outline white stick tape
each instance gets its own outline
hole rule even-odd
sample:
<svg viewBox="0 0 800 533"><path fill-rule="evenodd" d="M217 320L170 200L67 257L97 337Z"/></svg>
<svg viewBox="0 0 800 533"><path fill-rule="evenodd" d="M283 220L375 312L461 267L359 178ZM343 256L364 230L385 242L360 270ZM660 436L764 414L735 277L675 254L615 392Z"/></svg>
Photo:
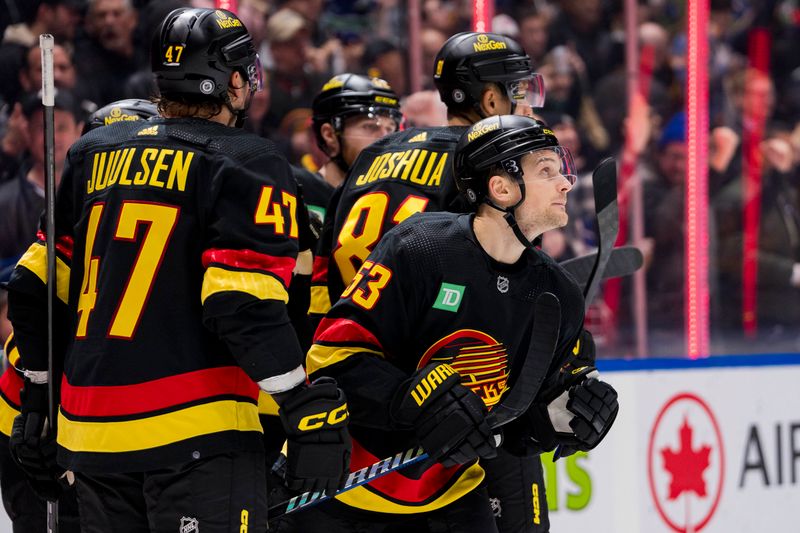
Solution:
<svg viewBox="0 0 800 533"><path fill-rule="evenodd" d="M53 61L54 39L52 35L48 34L40 34L41 61L42 67L42 104L45 106L54 106L54 80Z"/></svg>

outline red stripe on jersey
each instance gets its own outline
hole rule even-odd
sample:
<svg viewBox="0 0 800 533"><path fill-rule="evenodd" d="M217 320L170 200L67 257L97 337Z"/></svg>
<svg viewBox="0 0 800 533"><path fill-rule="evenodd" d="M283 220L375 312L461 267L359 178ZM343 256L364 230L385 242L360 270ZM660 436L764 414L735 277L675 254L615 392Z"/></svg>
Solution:
<svg viewBox="0 0 800 533"><path fill-rule="evenodd" d="M8 366L0 378L0 389L5 397L17 407L21 404L20 395L20 391L24 383L23 379L12 366Z"/></svg>
<svg viewBox="0 0 800 533"><path fill-rule="evenodd" d="M425 502L434 496L458 474L462 471L465 465L458 465L446 468L437 463L425 470L419 479L412 479L403 475L402 471L392 472L368 483L369 487L389 497L403 502L416 503ZM357 439L352 439L351 471L355 471L372 465L381 459L373 455L361 446Z"/></svg>
<svg viewBox="0 0 800 533"><path fill-rule="evenodd" d="M348 319L338 318L333 319L323 318L320 323L316 331L313 342L351 343L366 343L374 346L382 350L381 344L373 334L367 329L354 321Z"/></svg>
<svg viewBox="0 0 800 533"><path fill-rule="evenodd" d="M56 249L69 260L72 261L73 249L73 241L72 237L66 236L60 236L56 241ZM37 239L41 240L42 242L46 242L46 235L44 231L38 229L37 235Z"/></svg>
<svg viewBox="0 0 800 533"><path fill-rule="evenodd" d="M61 399L63 408L67 413L77 416L117 416L143 413L167 408L202 399L223 395L233 395L247 397L257 401L259 387L244 372L241 368L232 366L206 369L167 377L132 385L106 386L73 386L67 382L66 375L62 380Z"/></svg>
<svg viewBox="0 0 800 533"><path fill-rule="evenodd" d="M263 254L250 250L210 249L204 252L202 256L202 263L204 268L207 268L210 263L218 263L236 268L260 270L270 272L280 277L283 280L285 288L289 286L296 260L290 257L280 257Z"/></svg>
<svg viewBox="0 0 800 533"><path fill-rule="evenodd" d="M315 256L312 269L312 283L319 284L327 283L328 279L328 270L329 258L325 257Z"/></svg>

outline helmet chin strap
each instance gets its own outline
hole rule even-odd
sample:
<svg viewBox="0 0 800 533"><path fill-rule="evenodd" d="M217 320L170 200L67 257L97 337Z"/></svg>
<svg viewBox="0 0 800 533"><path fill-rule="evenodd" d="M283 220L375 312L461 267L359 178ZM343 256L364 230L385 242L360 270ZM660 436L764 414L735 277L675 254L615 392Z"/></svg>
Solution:
<svg viewBox="0 0 800 533"><path fill-rule="evenodd" d="M526 189L522 177L522 173L511 173L520 188L521 196L520 200L511 206L507 207L500 206L494 202L487 196L483 201L489 206L503 213L503 217L520 243L528 249L535 250L537 245L541 244L540 238L538 237L531 241L526 237L520 228L516 219L515 214L515 209L525 201Z"/></svg>

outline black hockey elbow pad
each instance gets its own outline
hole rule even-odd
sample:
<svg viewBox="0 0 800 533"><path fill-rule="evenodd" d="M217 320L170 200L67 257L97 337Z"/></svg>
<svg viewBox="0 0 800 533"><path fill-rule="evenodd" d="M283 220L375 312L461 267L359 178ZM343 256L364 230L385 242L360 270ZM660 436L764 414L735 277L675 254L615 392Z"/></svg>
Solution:
<svg viewBox="0 0 800 533"><path fill-rule="evenodd" d="M287 450L286 479L287 485L291 490L325 492L330 495L343 486L349 474L351 449L352 445L347 429L349 414L344 393L338 388L335 379L328 377L317 378L310 386L301 386L287 398L281 402L279 414L287 435Z"/></svg>
<svg viewBox="0 0 800 533"><path fill-rule="evenodd" d="M420 444L431 460L442 463L446 467L467 463L478 458L491 458L497 456L494 436L486 421L488 411L482 399L460 383L460 376L450 365L442 363L432 363L421 369L399 387L392 402L391 413L394 425L399 429L413 428Z"/></svg>

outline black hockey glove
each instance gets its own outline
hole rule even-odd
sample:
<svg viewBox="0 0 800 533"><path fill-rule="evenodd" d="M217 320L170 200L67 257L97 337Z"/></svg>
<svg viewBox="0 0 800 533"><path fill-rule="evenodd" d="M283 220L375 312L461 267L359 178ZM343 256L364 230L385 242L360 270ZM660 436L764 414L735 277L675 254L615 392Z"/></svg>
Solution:
<svg viewBox="0 0 800 533"><path fill-rule="evenodd" d="M530 436L545 450L550 450L560 445L559 456L567 456L579 451L587 451L593 449L601 442L612 426L619 409L617 393L611 385L598 379L599 374L594 367L586 367L578 374L582 380L571 387L548 404L538 402L531 406L526 414L531 432Z"/></svg>
<svg viewBox="0 0 800 533"><path fill-rule="evenodd" d="M287 435L287 447L286 478L287 485L291 490L324 492L331 494L343 486L349 474L351 447L351 440L347 430L349 415L345 397L333 378L323 377L316 380L309 386L303 386L280 403L279 414Z"/></svg>
<svg viewBox="0 0 800 533"><path fill-rule="evenodd" d="M566 361L557 372L547 377L538 394L536 400L548 404L572 386L582 381L587 373L594 369L596 362L596 347L591 333L584 328L581 332L575 345L565 359Z"/></svg>
<svg viewBox="0 0 800 533"><path fill-rule="evenodd" d="M421 369L399 387L392 402L391 413L395 426L399 429L413 428L420 444L431 460L439 462L446 467L467 463L477 458L492 458L496 456L496 448L494 436L486 421L488 411L482 399L460 383L460 375L448 365L432 363Z"/></svg>
<svg viewBox="0 0 800 533"><path fill-rule="evenodd" d="M34 384L26 380L20 395L21 401L21 413L14 419L9 444L12 457L26 475L32 488L41 498L55 502L67 484L64 476L65 470L57 465L56 460L57 447L55 434L51 434L47 425L48 409L48 393L46 384Z"/></svg>

